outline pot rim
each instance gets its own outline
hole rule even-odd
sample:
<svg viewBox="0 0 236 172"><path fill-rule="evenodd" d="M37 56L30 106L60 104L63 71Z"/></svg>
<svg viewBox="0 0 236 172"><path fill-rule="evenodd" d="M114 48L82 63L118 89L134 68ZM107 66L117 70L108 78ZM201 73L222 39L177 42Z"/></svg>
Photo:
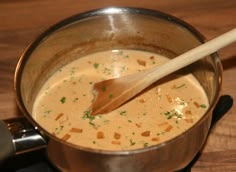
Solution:
<svg viewBox="0 0 236 172"><path fill-rule="evenodd" d="M193 35L202 43L206 41L205 37L197 30L194 27L182 20L169 14L164 13L160 11L145 8L123 7L106 7L92 10L85 12L76 14L72 16L58 22L50 27L38 36L26 49L21 56L16 66L14 77L14 87L16 98L16 102L21 111L24 115L33 125L36 129L41 131L46 134L46 136L55 140L70 147L83 151L94 153L106 154L111 155L127 155L139 153L158 149L166 145L183 136L192 130L204 121L211 113L219 97L222 84L222 80L223 70L221 62L219 57L217 53L213 53L210 57L215 58L217 64L216 69L217 67L219 74L218 83L216 87L216 93L213 98L213 102L209 107L203 116L192 126L187 130L179 135L176 136L171 139L153 146L136 149L126 150L102 150L85 147L80 146L61 140L63 139L58 138L47 131L36 122L31 115L27 110L23 102L23 99L21 95L21 78L24 67L26 63L30 56L40 43L48 36L52 33L67 25L84 19L101 15L114 14L139 14L156 17L172 22L177 25L189 31Z"/></svg>

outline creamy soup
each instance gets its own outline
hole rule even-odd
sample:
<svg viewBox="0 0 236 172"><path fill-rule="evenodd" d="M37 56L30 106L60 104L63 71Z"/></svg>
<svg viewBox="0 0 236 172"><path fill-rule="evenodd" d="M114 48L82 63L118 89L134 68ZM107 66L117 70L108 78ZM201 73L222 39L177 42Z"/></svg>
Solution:
<svg viewBox="0 0 236 172"><path fill-rule="evenodd" d="M107 114L91 117L89 108L94 98L92 91L92 87L95 82L138 72L161 64L169 59L160 55L148 52L133 50L113 50L95 53L78 59L58 70L44 85L37 96L33 109L33 116L37 122L49 132L67 142L84 147L107 150L126 150L146 147L158 144L177 136L189 128L200 119L205 112L208 106L208 101L204 90L192 74L174 75L163 80L115 110Z"/></svg>

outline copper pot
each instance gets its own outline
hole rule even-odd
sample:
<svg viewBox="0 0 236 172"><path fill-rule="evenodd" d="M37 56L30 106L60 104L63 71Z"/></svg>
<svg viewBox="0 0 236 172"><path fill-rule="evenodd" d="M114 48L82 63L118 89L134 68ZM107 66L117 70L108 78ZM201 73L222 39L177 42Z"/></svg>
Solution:
<svg viewBox="0 0 236 172"><path fill-rule="evenodd" d="M16 92L17 103L26 118L42 136L34 135L35 139L30 139L25 141L26 146L31 143L31 149L34 149L33 142L37 140L37 147L46 145L49 159L60 171L81 171L85 172L100 171L106 172L110 171L115 172L168 171L178 170L184 168L193 158L202 147L207 137L209 131L212 115L212 111L219 96L221 86L222 74L222 68L221 63L217 54L213 54L185 68L199 80L206 92L210 103L210 107L201 119L189 129L185 132L170 140L154 146L135 150L117 151L104 151L81 147L63 141L49 133L33 119L31 115L33 103L38 92L45 81L58 69L62 66L84 55L103 50L112 49L136 49L150 51L163 54L171 58L181 54L203 43L205 38L190 25L172 16L158 11L136 8L120 8L112 7L102 9L94 10L76 15L66 19L56 24L47 30L41 35L29 46L20 59L16 68L14 85ZM17 148L17 142L12 146L8 146L8 150L5 154L11 153L13 147ZM23 152L22 147L18 146ZM47 138L47 142L46 140L41 138Z"/></svg>

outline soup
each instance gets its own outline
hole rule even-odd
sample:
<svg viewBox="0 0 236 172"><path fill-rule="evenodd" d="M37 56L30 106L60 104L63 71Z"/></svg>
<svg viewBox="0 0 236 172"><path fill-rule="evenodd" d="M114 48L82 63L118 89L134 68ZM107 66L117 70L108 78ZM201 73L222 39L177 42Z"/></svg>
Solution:
<svg viewBox="0 0 236 172"><path fill-rule="evenodd" d="M138 72L161 64L166 62L168 58L154 53L136 50L127 50L112 50L94 53L80 58L63 67L48 79L37 95L33 110L33 116L37 122L49 132L67 142L84 147L105 150L125 150L136 149L156 145L173 138L177 136L195 124L203 115L209 106L207 97L203 89L195 77L191 74L178 74L172 75L158 82L125 104L110 113L94 116L90 116L90 111L89 109L94 98L92 91L93 83L107 79L114 78Z"/></svg>

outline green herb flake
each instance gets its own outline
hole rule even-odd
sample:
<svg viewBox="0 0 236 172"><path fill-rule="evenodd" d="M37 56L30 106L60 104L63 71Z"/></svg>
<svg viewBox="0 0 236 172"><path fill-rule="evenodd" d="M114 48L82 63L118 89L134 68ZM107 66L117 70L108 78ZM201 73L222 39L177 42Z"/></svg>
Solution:
<svg viewBox="0 0 236 172"><path fill-rule="evenodd" d="M91 111L84 111L84 114L82 118L85 119L89 119L91 121L95 119L95 117L90 115Z"/></svg>
<svg viewBox="0 0 236 172"><path fill-rule="evenodd" d="M132 146L136 144L136 142L134 142L131 138L130 141L130 145Z"/></svg>
<svg viewBox="0 0 236 172"><path fill-rule="evenodd" d="M167 115L170 115L170 112L168 111L163 114Z"/></svg>
<svg viewBox="0 0 236 172"><path fill-rule="evenodd" d="M113 98L113 94L109 94L109 98Z"/></svg>
<svg viewBox="0 0 236 172"><path fill-rule="evenodd" d="M66 101L66 97L62 97L60 100L60 101L63 105Z"/></svg>
<svg viewBox="0 0 236 172"><path fill-rule="evenodd" d="M165 115L167 119L172 119L173 118L177 119L177 120L182 118L182 115L177 112L177 111L173 109L174 110L164 112L164 116Z"/></svg>
<svg viewBox="0 0 236 172"><path fill-rule="evenodd" d="M128 120L129 123L132 123L132 120Z"/></svg>
<svg viewBox="0 0 236 172"><path fill-rule="evenodd" d="M204 104L201 104L200 106L201 108L205 108L208 107Z"/></svg>
<svg viewBox="0 0 236 172"><path fill-rule="evenodd" d="M125 116L127 113L127 111L121 111L120 114L121 116Z"/></svg>
<svg viewBox="0 0 236 172"><path fill-rule="evenodd" d="M79 100L76 96L76 98L74 98L73 102L77 102Z"/></svg>
<svg viewBox="0 0 236 172"><path fill-rule="evenodd" d="M96 144L96 141L91 142L94 144Z"/></svg>
<svg viewBox="0 0 236 172"><path fill-rule="evenodd" d="M91 121L88 123L94 127L95 125L96 124Z"/></svg>
<svg viewBox="0 0 236 172"><path fill-rule="evenodd" d="M143 147L148 147L148 143L147 142L143 144Z"/></svg>
<svg viewBox="0 0 236 172"><path fill-rule="evenodd" d="M98 63L94 63L93 65L95 69L98 69L99 65Z"/></svg>
<svg viewBox="0 0 236 172"><path fill-rule="evenodd" d="M56 127L55 130L55 132L57 135L60 134L61 130L62 131L64 127L63 125L60 125L60 127Z"/></svg>

